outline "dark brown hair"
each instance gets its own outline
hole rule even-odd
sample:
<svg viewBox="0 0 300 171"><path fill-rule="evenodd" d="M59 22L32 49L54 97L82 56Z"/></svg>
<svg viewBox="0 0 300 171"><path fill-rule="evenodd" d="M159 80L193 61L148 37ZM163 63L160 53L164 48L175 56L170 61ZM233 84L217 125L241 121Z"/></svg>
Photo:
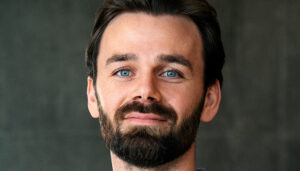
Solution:
<svg viewBox="0 0 300 171"><path fill-rule="evenodd" d="M204 61L205 65L204 74L204 83L205 89L211 85L218 79L221 85L222 85L223 80L222 71L225 55L221 39L220 28L216 16L216 10L204 0L107 0L100 9L95 21L95 24L91 33L91 39L86 51L86 62L88 70L88 75L93 78L95 84L96 81L97 73L97 58L99 51L99 47L102 35L107 26L112 19L118 15L125 12L144 12L153 15L160 15L164 14L185 16L191 19L196 25L202 37L204 49Z"/></svg>

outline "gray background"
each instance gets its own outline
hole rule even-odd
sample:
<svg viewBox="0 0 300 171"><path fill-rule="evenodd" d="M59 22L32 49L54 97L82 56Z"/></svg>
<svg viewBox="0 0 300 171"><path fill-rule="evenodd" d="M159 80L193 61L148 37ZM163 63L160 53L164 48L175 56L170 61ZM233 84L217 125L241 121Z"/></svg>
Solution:
<svg viewBox="0 0 300 171"><path fill-rule="evenodd" d="M98 121L91 118L86 107L86 80L84 60L84 51L87 44L95 13L102 1L92 0L87 1L79 0L23 0L1 1L0 6L0 84L0 170L26 170L30 171L39 170L79 170L111 170L109 151L105 148L100 135ZM209 171L228 170L241 171L255 170L264 171L300 171L300 131L299 99L300 93L298 88L300 84L299 76L300 34L300 1L292 0L209 0L217 9L222 29L222 35L227 57L224 73L225 79L221 109L214 121L200 126L197 142L197 166L205 167Z"/></svg>

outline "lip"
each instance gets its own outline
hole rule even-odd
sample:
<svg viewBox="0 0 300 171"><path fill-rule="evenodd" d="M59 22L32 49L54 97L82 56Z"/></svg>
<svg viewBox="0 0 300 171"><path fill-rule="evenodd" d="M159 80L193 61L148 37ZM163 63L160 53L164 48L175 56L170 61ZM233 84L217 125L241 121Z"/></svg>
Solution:
<svg viewBox="0 0 300 171"><path fill-rule="evenodd" d="M127 114L124 119L124 121L128 121L133 124L144 125L149 125L165 123L168 122L166 121L168 120L163 117L153 113L145 113L133 112L128 114Z"/></svg>

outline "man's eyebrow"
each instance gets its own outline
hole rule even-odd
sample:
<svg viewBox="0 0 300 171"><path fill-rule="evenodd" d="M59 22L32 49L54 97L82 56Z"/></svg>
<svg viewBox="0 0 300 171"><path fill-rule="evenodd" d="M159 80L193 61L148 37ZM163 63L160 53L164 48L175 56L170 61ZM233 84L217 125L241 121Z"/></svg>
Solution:
<svg viewBox="0 0 300 171"><path fill-rule="evenodd" d="M175 63L183 65L187 67L192 70L192 66L190 61L185 58L184 56L180 55L159 55L158 58L159 61L162 61L170 63Z"/></svg>
<svg viewBox="0 0 300 171"><path fill-rule="evenodd" d="M136 60L138 58L133 54L116 54L112 56L106 60L106 65L108 65L115 62L119 62L132 60Z"/></svg>

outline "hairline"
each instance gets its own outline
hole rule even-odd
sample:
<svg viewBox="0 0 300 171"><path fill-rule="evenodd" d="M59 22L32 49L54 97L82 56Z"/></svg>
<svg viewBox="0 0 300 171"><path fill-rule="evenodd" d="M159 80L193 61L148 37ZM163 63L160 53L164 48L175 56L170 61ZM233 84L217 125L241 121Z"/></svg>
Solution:
<svg viewBox="0 0 300 171"><path fill-rule="evenodd" d="M201 56L204 64L203 71L203 79L205 79L205 70L206 66L205 61L205 50L203 37L201 32L200 29L195 21L187 14L180 13L162 12L158 12L138 10L123 10L113 17L105 26L102 33L99 35L99 39L96 43L97 47L96 64L96 70L94 74L94 77L92 77L94 85L96 85L97 75L98 77L98 71L97 66L98 68L98 63L100 51L100 47L102 39L103 36L109 25L121 15L124 14L128 13L137 14L141 13L155 17L164 16L168 16L181 17L186 19L192 22L196 27L200 37L202 44L201 44L203 51L202 49Z"/></svg>

